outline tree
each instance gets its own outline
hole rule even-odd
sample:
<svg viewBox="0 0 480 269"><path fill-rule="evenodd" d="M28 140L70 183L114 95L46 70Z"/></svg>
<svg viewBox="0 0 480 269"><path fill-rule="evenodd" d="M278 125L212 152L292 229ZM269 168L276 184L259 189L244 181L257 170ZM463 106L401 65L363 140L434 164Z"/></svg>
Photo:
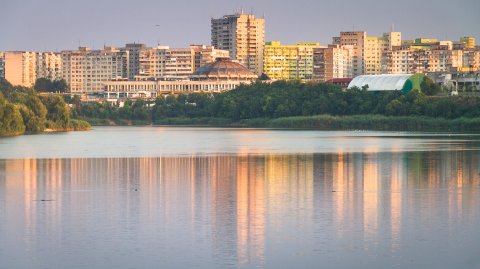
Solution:
<svg viewBox="0 0 480 269"><path fill-rule="evenodd" d="M23 134L25 131L25 126L23 122L22 116L19 110L15 105L10 103L4 99L0 101L0 136L10 136Z"/></svg>
<svg viewBox="0 0 480 269"><path fill-rule="evenodd" d="M59 80L56 80L52 82L52 87L54 92L57 92L64 93L68 91L68 86L67 82L63 79Z"/></svg>
<svg viewBox="0 0 480 269"><path fill-rule="evenodd" d="M425 95L430 96L436 95L441 92L442 89L440 85L434 83L430 78L426 77L421 83L420 88L421 86L421 90Z"/></svg>
<svg viewBox="0 0 480 269"><path fill-rule="evenodd" d="M41 99L47 110L47 116L46 116L48 128L59 129L67 129L70 119L70 112L68 107L63 98L57 95L51 94L47 96L42 96Z"/></svg>
<svg viewBox="0 0 480 269"><path fill-rule="evenodd" d="M44 78L38 78L35 83L34 85L34 89L39 92L51 92L51 91L53 88L53 84L51 80Z"/></svg>
<svg viewBox="0 0 480 269"><path fill-rule="evenodd" d="M65 80L63 79L59 80L55 80L53 81L46 78L38 78L35 83L33 88L37 91L42 92L49 92L53 93L57 92L64 93L68 91L68 86Z"/></svg>

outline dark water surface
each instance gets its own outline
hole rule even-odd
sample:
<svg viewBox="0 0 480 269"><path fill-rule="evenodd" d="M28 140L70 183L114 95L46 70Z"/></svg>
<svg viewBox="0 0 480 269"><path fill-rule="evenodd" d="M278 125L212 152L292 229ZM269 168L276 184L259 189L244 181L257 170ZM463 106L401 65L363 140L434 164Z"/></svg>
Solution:
<svg viewBox="0 0 480 269"><path fill-rule="evenodd" d="M314 268L480 268L480 136L470 135L375 132L334 132L152 127L105 127L89 132L28 136L0 139L0 268Z"/></svg>

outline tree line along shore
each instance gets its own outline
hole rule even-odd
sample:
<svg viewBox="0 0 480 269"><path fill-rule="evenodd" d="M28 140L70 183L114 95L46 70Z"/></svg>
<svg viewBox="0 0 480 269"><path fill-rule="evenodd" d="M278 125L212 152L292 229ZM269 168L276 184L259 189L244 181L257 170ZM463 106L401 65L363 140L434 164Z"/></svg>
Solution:
<svg viewBox="0 0 480 269"><path fill-rule="evenodd" d="M256 82L250 85L242 85L231 91L220 93L195 93L161 96L153 100L125 100L124 104L103 102L80 102L79 96L40 95L33 89L13 87L3 81L0 93L0 114L3 118L1 135L12 135L38 133L48 130L88 130L90 125L183 125L229 127L282 128L330 130L381 130L404 131L480 131L480 96L474 95L450 96L441 94L441 89L429 82L422 83L422 89L415 89L406 94L399 91L368 91L368 87L343 90L338 86L330 84L308 84L297 82L278 81L273 83Z"/></svg>
<svg viewBox="0 0 480 269"><path fill-rule="evenodd" d="M41 95L32 88L21 87L13 86L4 79L0 79L0 136L13 136L27 134L36 134L46 132L73 131L88 130L92 127L87 121L71 118L71 111L69 107L62 96L53 94L45 94Z"/></svg>

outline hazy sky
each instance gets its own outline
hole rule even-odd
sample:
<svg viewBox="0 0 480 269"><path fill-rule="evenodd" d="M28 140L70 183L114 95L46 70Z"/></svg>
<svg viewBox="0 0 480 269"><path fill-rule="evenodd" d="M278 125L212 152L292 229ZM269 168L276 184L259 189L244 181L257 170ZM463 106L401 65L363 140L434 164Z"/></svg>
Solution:
<svg viewBox="0 0 480 269"><path fill-rule="evenodd" d="M0 0L0 50L32 50L37 51L50 50L75 49L79 45L99 48L104 45L121 46L128 42L138 42L153 46L159 43L173 47L184 47L190 44L210 44L210 18L233 13L233 10L243 8L245 12L250 12L266 18L266 41L278 40L284 43L292 43L302 41L315 41L326 44L341 31L364 30L370 35L379 35L390 30L393 23L396 30L402 32L404 39L419 37L433 37L441 39L458 40L459 36L472 35L480 42L480 0L337 0L333 1L311 0L258 0L254 1L202 0L195 1L177 0L85 0L81 1L63 0Z"/></svg>

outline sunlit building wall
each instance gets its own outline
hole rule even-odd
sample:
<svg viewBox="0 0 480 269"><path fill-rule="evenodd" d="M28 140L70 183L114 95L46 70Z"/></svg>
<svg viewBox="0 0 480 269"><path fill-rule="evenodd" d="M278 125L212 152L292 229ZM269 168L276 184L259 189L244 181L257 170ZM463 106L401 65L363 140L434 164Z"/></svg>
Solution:
<svg viewBox="0 0 480 269"><path fill-rule="evenodd" d="M475 38L471 36L467 36L469 37L464 37L460 38L460 42L465 43L467 49L474 49L475 47Z"/></svg>
<svg viewBox="0 0 480 269"><path fill-rule="evenodd" d="M124 51L128 52L128 59L129 57L128 64L129 64L128 69L128 79L131 80L135 79L135 77L139 75L140 67L140 57L141 53L147 49L148 49L145 44L133 43L128 43L130 44L126 44L124 48L121 48L122 51Z"/></svg>
<svg viewBox="0 0 480 269"><path fill-rule="evenodd" d="M303 42L292 45L283 45L278 41L273 41L265 44L264 55L264 64L263 69L265 74L272 80L296 80L307 81L313 79L313 52L315 48L320 48L320 44L313 42Z"/></svg>
<svg viewBox="0 0 480 269"><path fill-rule="evenodd" d="M365 72L367 74L382 74L382 59L385 52L392 49L393 46L401 46L401 32L390 32L384 34L380 37L372 37L368 36L366 39L365 52L365 63L366 67Z"/></svg>
<svg viewBox="0 0 480 269"><path fill-rule="evenodd" d="M349 45L344 46L336 45L330 45L326 48L314 48L313 53L313 80L323 82L336 78L351 78L354 76L353 67L353 46Z"/></svg>
<svg viewBox="0 0 480 269"><path fill-rule="evenodd" d="M60 53L50 52L40 52L36 54L36 78L45 78L51 80L59 80L63 78L62 71L62 62Z"/></svg>
<svg viewBox="0 0 480 269"><path fill-rule="evenodd" d="M188 48L171 48L167 46L159 46L155 48L144 49L139 54L139 71L135 78L137 80L143 80L152 78L166 80L186 80L199 67L211 62L214 62L216 58L229 58L229 52L225 50L218 50L211 46L197 45L193 45Z"/></svg>
<svg viewBox="0 0 480 269"><path fill-rule="evenodd" d="M211 39L212 45L216 48L229 51L231 59L236 61L245 66L250 70L258 75L261 75L263 71L263 57L265 38L265 18L257 18L251 14L243 14L243 12L232 15L227 15L217 19L211 18Z"/></svg>
<svg viewBox="0 0 480 269"><path fill-rule="evenodd" d="M92 92L103 91L103 82L114 80L124 80L128 79L129 57L128 51L122 51L113 47L105 47L101 50L92 50L85 47L81 47L77 50L73 51L62 51L61 55L62 59L62 70L63 76L70 88L71 93Z"/></svg>
<svg viewBox="0 0 480 269"><path fill-rule="evenodd" d="M37 78L36 73L36 52L20 51L13 51L11 52L5 52L4 57L4 67L5 79L13 85L28 87L33 86Z"/></svg>

